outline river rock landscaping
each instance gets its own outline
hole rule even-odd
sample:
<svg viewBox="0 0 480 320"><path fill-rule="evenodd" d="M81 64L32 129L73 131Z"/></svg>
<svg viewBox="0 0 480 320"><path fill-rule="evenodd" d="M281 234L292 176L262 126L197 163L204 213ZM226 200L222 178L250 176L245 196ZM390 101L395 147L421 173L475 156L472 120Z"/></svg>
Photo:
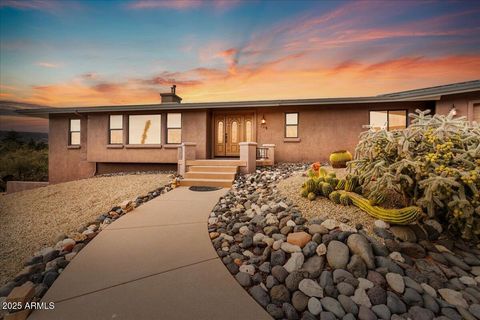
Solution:
<svg viewBox="0 0 480 320"><path fill-rule="evenodd" d="M300 164L285 164L275 167L258 170L253 174L239 176L230 191L219 202L213 210L208 221L208 230L213 246L229 271L257 302L275 319L410 319L414 320L441 319L480 319L480 250L478 246L471 246L462 240L448 236L435 220L428 220L424 223L404 226L391 225L379 220L373 220L368 229L352 217L350 222L329 217L329 212L318 212L317 216L310 213L306 218L294 201L278 190L278 183L291 176L304 172L308 166ZM335 204L337 212L349 208Z"/></svg>
<svg viewBox="0 0 480 320"><path fill-rule="evenodd" d="M0 289L0 302L10 302L14 301L33 302L39 301L62 272L81 250L108 225L137 207L175 188L177 184L177 180L174 176L171 181L165 185L136 198L133 200L126 200L100 215L95 219L84 224L74 232L67 234L59 234L56 240L56 244L37 251L30 257L25 260L23 264L24 268L4 285ZM0 320L4 314L8 310L0 310Z"/></svg>

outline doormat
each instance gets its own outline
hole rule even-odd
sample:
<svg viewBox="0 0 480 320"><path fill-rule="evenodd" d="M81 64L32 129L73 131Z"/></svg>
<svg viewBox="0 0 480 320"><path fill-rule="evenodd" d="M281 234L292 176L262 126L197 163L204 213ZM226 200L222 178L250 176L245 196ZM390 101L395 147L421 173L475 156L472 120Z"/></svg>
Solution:
<svg viewBox="0 0 480 320"><path fill-rule="evenodd" d="M203 186L191 186L189 189L189 190L194 191L204 192L209 191L214 191L222 189L221 187L217 187Z"/></svg>

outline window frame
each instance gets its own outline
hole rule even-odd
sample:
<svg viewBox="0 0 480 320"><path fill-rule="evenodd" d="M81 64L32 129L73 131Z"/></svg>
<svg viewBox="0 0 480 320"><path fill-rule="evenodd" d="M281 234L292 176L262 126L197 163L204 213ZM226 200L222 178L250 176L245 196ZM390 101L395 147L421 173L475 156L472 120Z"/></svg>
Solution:
<svg viewBox="0 0 480 320"><path fill-rule="evenodd" d="M287 139L298 139L299 137L299 112L285 112L284 117L284 138ZM296 126L297 128L297 135L294 137L288 137L287 134L287 127L289 126ZM295 124L287 124L287 115L289 115L290 114L296 114L297 116L297 123Z"/></svg>
<svg viewBox="0 0 480 320"><path fill-rule="evenodd" d="M81 146L81 119L79 118L69 118L68 137L68 146ZM78 144L73 144L72 141L72 133L79 133L79 140L80 140ZM72 120L78 120L79 122L79 130L77 131L72 131Z"/></svg>
<svg viewBox="0 0 480 320"><path fill-rule="evenodd" d="M108 121L108 144L111 145L124 145L125 139L125 130L124 115L122 114L109 114ZM121 116L122 118L121 122L122 126L120 129L116 128L111 129L111 116ZM118 143L113 143L111 140L111 134L115 129L116 131L121 130L122 132L122 142Z"/></svg>
<svg viewBox="0 0 480 320"><path fill-rule="evenodd" d="M127 122L128 120L127 127L127 146L144 146L148 148L149 147L161 146L162 144L163 133L162 130L162 119L163 114L161 113L149 113L147 114L128 114L127 117ZM151 144L132 144L130 140L131 133L130 130L130 123L131 123L130 119L133 115L133 117L138 116L160 116L160 132L159 143Z"/></svg>
<svg viewBox="0 0 480 320"><path fill-rule="evenodd" d="M182 129L183 131L183 114L180 112L167 112L166 115L166 139L165 137L166 144L181 144L182 142L182 138L183 134ZM168 120L170 114L179 114L180 116L180 126L178 127L169 127ZM168 134L170 129L180 129L180 142L169 142L169 134Z"/></svg>
<svg viewBox="0 0 480 320"><path fill-rule="evenodd" d="M373 109L369 109L368 114L369 119L368 124L370 127L371 129L371 112L387 112L387 131L391 132L390 131L390 112L400 111L404 111L405 113L405 128L407 128L409 123L408 122L408 109L379 109L377 110Z"/></svg>

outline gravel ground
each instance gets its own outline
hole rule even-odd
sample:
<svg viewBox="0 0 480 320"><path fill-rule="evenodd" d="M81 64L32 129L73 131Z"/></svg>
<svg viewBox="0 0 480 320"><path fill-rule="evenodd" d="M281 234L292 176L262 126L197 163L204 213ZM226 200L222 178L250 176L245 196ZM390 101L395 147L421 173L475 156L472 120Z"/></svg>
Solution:
<svg viewBox="0 0 480 320"><path fill-rule="evenodd" d="M53 245L57 236L62 233L69 234L100 215L125 200L134 199L166 184L169 179L169 174L136 174L132 175L120 175L105 177L98 177L58 184L31 190L0 196L0 286L21 270L24 260L42 247Z"/></svg>
<svg viewBox="0 0 480 320"><path fill-rule="evenodd" d="M301 185L309 178L302 176L302 173L298 172L293 175L293 176L282 181L278 185L278 189L281 194L288 197L293 203L297 205L300 211L306 219L310 220L316 218L320 218L324 220L330 218L347 224L353 227L360 223L369 235L376 237L373 231L373 226L375 219L363 211L354 206L344 206L336 204L324 197L317 197L313 202L300 196ZM344 169L334 169L338 177L344 177L346 174Z"/></svg>

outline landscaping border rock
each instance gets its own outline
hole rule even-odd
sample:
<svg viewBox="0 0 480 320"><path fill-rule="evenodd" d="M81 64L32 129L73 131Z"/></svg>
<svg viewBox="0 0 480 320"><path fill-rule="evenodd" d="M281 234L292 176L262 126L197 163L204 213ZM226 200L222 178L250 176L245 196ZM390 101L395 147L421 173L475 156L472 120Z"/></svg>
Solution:
<svg viewBox="0 0 480 320"><path fill-rule="evenodd" d="M238 176L231 190L220 200L211 213L208 226L213 246L229 270L239 282L274 318L300 319L378 319L429 319L446 317L478 319L480 308L480 250L458 239L451 239L446 234L426 232L425 225L395 226L379 221L374 224L375 239L362 228L342 228L342 221L312 217L308 221L293 202L278 191L277 184L292 175L306 170L306 164L282 164L271 168L262 168L251 174ZM250 282L245 275L237 276L246 266L249 271Z"/></svg>

